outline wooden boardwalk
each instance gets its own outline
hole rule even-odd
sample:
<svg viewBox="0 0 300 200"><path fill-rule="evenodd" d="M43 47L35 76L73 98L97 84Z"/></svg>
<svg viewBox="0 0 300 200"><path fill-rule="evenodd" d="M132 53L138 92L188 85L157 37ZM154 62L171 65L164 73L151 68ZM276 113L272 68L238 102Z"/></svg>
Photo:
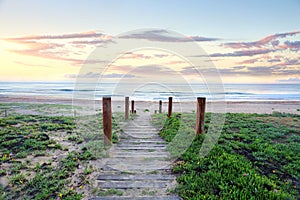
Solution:
<svg viewBox="0 0 300 200"><path fill-rule="evenodd" d="M176 177L170 173L171 168L169 158L169 153L166 149L166 143L159 137L158 132L151 124L150 112L140 112L135 119L127 123L123 130L124 130L124 134L120 137L120 142L112 147L110 150L110 156L97 177L97 184L99 188L106 189L116 189L123 192L121 196L113 195L102 197L98 197L90 198L90 200L119 200L123 199L138 200L176 200L180 198L170 194L168 191L176 186Z"/></svg>

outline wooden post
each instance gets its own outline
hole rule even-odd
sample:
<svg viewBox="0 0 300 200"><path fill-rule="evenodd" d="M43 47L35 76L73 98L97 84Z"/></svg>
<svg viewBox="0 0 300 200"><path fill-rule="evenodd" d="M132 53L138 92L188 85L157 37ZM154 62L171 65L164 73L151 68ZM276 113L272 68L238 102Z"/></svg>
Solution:
<svg viewBox="0 0 300 200"><path fill-rule="evenodd" d="M162 113L162 100L160 100L159 103L159 113Z"/></svg>
<svg viewBox="0 0 300 200"><path fill-rule="evenodd" d="M172 113L172 99L174 98L170 97L169 96L168 109L168 117L171 117Z"/></svg>
<svg viewBox="0 0 300 200"><path fill-rule="evenodd" d="M5 117L7 117L7 109L5 107Z"/></svg>
<svg viewBox="0 0 300 200"><path fill-rule="evenodd" d="M131 113L135 113L134 106L134 100L132 100L131 103Z"/></svg>
<svg viewBox="0 0 300 200"><path fill-rule="evenodd" d="M128 119L129 117L129 97L125 97L125 119Z"/></svg>
<svg viewBox="0 0 300 200"><path fill-rule="evenodd" d="M111 97L103 97L102 101L103 119L103 127L104 137L104 141L106 145L111 145L112 135L112 116L111 101Z"/></svg>
<svg viewBox="0 0 300 200"><path fill-rule="evenodd" d="M196 133L197 135L205 133L204 132L204 126L205 114L206 98L204 97L198 97L197 100L197 105L196 122Z"/></svg>

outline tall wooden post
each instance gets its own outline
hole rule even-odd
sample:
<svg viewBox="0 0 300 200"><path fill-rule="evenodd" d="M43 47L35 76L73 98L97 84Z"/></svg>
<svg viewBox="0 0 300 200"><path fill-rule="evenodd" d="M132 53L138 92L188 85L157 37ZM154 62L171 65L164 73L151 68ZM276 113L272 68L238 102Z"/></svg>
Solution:
<svg viewBox="0 0 300 200"><path fill-rule="evenodd" d="M132 100L131 103L131 113L135 113L134 104L134 100Z"/></svg>
<svg viewBox="0 0 300 200"><path fill-rule="evenodd" d="M129 97L125 97L125 119L128 119L129 117Z"/></svg>
<svg viewBox="0 0 300 200"><path fill-rule="evenodd" d="M111 97L103 97L102 101L103 119L103 127L104 137L104 141L106 145L111 145L112 135L112 116L111 101Z"/></svg>
<svg viewBox="0 0 300 200"><path fill-rule="evenodd" d="M205 133L204 132L204 126L205 114L206 98L204 97L198 97L197 100L197 105L196 122L196 133L197 135Z"/></svg>
<svg viewBox="0 0 300 200"><path fill-rule="evenodd" d="M160 100L159 103L159 113L162 113L162 100Z"/></svg>
<svg viewBox="0 0 300 200"><path fill-rule="evenodd" d="M172 102L173 98L171 97L169 97L168 108L168 117L171 117L172 113Z"/></svg>

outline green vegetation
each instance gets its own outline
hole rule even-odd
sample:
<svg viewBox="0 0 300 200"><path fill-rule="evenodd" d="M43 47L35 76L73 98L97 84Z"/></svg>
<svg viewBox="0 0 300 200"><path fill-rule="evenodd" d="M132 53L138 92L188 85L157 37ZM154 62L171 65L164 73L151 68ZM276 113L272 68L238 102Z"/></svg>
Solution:
<svg viewBox="0 0 300 200"><path fill-rule="evenodd" d="M183 199L296 199L299 194L299 189L300 167L300 146L299 148L300 137L299 133L300 127L300 115L274 113L270 115L246 114L226 114L226 121L218 142L212 150L206 157L202 158L198 156L205 135L196 136L193 141L185 153L181 155L173 168L173 172L179 175L177 179L179 184L174 192L178 193ZM162 114L153 115L153 123L159 127L163 127L160 134L168 143L174 138L180 125L183 127L184 134L194 134L195 114L178 114L168 119ZM210 120L210 113L206 114L206 125Z"/></svg>
<svg viewBox="0 0 300 200"><path fill-rule="evenodd" d="M16 199L20 197L23 199L70 199L74 200L83 198L83 188L89 184L89 175L96 170L88 162L96 159L101 155L106 155L106 148L103 143L103 135L101 134L102 124L102 119L100 115L94 116L79 116L75 118L68 116L21 115L17 113L10 112L9 116L0 118L0 177L1 181L0 188L0 199ZM117 114L114 118L113 123L113 142L118 142L118 135L121 130L118 126L117 120L122 120L121 115ZM86 122L81 127L80 122Z"/></svg>
<svg viewBox="0 0 300 200"><path fill-rule="evenodd" d="M4 118L0 118L0 149L1 167L5 173L1 173L1 176L6 176L9 182L8 187L0 186L2 191L0 199L15 199L21 195L25 199L48 199L55 198L62 196L73 199L78 199L81 195L74 191L69 191L65 189L65 185L69 184L72 173L80 163L92 159L92 155L86 150L80 150L81 153L74 151L68 153L67 157L57 161L49 155L60 155L62 150L67 150L59 142L53 139L57 132L72 133L75 126L73 117L51 117L28 115L17 115ZM39 157L46 157L44 160Z"/></svg>

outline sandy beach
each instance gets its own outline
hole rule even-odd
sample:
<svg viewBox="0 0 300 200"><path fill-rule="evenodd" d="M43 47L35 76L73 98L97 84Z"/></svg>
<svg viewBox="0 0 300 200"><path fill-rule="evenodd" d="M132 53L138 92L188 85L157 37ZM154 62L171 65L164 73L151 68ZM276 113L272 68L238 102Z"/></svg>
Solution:
<svg viewBox="0 0 300 200"><path fill-rule="evenodd" d="M236 113L248 113L269 114L273 112L291 113L296 114L300 114L300 101L237 101L215 102L211 102L207 101L206 112L218 112L225 113L223 112ZM23 97L17 96L0 96L0 103L27 103L50 104L57 104L72 105L73 103L73 99L61 98L52 98L41 96L42 97L30 96ZM194 112L196 109L196 101L194 102L173 102L173 112ZM138 112L147 109L153 114L158 108L158 102L142 101L135 101L135 108ZM99 107L101 110L101 101L75 100L74 105L84 107ZM124 101L115 101L112 98L112 106L113 112L124 112ZM167 108L168 102L163 102L163 112L167 112Z"/></svg>

